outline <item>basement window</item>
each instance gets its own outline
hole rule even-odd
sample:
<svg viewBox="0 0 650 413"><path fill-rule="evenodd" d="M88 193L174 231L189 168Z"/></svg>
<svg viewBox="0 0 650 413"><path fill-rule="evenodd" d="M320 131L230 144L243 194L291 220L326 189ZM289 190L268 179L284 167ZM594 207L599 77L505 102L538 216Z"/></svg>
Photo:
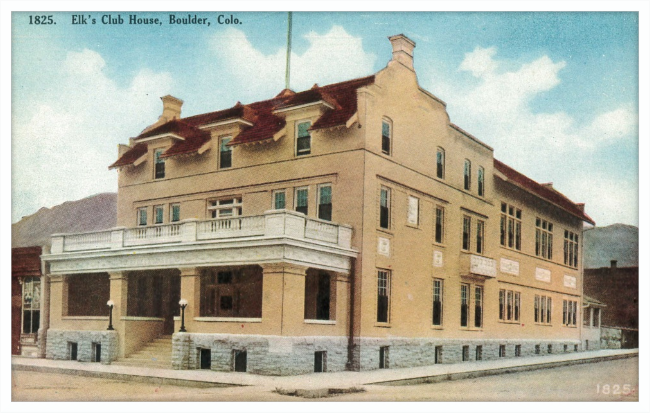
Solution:
<svg viewBox="0 0 650 413"><path fill-rule="evenodd" d="M205 369L210 370L211 368L211 350L206 348L199 348L199 363L200 369Z"/></svg>
<svg viewBox="0 0 650 413"><path fill-rule="evenodd" d="M246 350L233 350L233 368L235 372L247 372L247 354Z"/></svg>
<svg viewBox="0 0 650 413"><path fill-rule="evenodd" d="M314 372L326 372L326 366L327 352L325 351L316 351L315 353Z"/></svg>

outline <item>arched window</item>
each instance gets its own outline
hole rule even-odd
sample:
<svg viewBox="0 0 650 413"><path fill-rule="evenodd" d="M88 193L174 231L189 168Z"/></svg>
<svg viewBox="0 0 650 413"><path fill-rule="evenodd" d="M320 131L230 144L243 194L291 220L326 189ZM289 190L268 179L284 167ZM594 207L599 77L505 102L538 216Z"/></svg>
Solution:
<svg viewBox="0 0 650 413"><path fill-rule="evenodd" d="M466 190L470 190L471 188L471 163L470 161L466 159L464 163L464 189Z"/></svg>
<svg viewBox="0 0 650 413"><path fill-rule="evenodd" d="M436 158L436 177L440 179L444 179L445 175L445 152L443 148L438 147L437 149Z"/></svg>

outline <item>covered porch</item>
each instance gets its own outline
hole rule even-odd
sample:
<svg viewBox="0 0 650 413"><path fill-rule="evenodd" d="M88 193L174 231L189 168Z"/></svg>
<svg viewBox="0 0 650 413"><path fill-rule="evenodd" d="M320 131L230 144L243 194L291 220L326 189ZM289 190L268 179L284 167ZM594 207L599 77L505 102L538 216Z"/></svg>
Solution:
<svg viewBox="0 0 650 413"><path fill-rule="evenodd" d="M101 243L102 233L62 235L53 236L52 252L44 255L51 284L50 322L48 337L48 358L70 358L72 338L77 337L76 346L92 347L101 342L101 362L109 362L129 355L157 337L174 333L174 368L200 368L200 346L186 351L177 351L181 339L209 335L215 340L218 335L260 337L299 337L322 336L346 340L351 261L357 254L350 246L351 228L308 218L294 211L268 211L263 216L183 222L165 230L160 227L135 228L143 234L135 244L128 229L109 230L110 244ZM97 359L92 348L84 353L78 347L76 352ZM182 320L179 302L182 298L187 303ZM109 321L109 300L113 303L112 317ZM182 323L185 331L180 333Z"/></svg>

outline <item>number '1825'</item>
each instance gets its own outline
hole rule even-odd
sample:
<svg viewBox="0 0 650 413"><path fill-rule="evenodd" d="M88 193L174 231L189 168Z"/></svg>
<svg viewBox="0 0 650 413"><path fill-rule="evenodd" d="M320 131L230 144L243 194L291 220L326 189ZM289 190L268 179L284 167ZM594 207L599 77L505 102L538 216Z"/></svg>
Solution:
<svg viewBox="0 0 650 413"><path fill-rule="evenodd" d="M29 18L29 24L32 25L32 24L39 25L44 25L55 24L54 20L52 15L38 15L34 16L30 15Z"/></svg>
<svg viewBox="0 0 650 413"><path fill-rule="evenodd" d="M609 395L607 394L618 395L622 394L625 395L629 395L631 392L631 384L626 384L622 385L616 384L612 385L608 384L601 385L597 383L597 393L602 394Z"/></svg>

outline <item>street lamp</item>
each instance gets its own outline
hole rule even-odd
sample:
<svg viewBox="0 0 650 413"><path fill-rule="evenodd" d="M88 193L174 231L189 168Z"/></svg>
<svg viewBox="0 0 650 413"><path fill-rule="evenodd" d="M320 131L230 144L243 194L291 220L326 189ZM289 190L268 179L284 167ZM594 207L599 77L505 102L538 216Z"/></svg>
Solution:
<svg viewBox="0 0 650 413"><path fill-rule="evenodd" d="M179 332L186 332L185 326L184 323L184 317L185 309L188 304L187 300L185 299L181 299L179 302L179 303L181 310L181 326Z"/></svg>
<svg viewBox="0 0 650 413"><path fill-rule="evenodd" d="M114 304L115 303L111 300L110 299L107 303L107 304L109 307L109 325L107 329L108 330L114 330L112 323L112 315Z"/></svg>

